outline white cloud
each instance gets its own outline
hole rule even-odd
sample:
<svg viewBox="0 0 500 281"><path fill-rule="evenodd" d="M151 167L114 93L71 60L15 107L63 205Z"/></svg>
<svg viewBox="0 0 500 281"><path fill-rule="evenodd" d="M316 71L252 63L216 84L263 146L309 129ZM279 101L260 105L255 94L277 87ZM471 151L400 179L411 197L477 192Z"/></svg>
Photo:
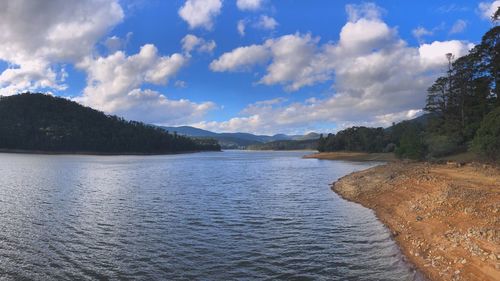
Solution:
<svg viewBox="0 0 500 281"><path fill-rule="evenodd" d="M278 22L273 18L266 15L261 15L257 23L256 22L256 27L259 28L267 30L273 30L278 26Z"/></svg>
<svg viewBox="0 0 500 281"><path fill-rule="evenodd" d="M42 88L50 88L61 90L66 88L62 79L65 75L57 65L59 63L75 63L92 52L96 43L103 36L114 26L123 19L123 11L117 1L112 0L72 1L60 0L34 1L20 0L18 1L1 1L0 6L0 60L8 62L11 66L0 74L0 95L9 95L26 90L35 91Z"/></svg>
<svg viewBox="0 0 500 281"><path fill-rule="evenodd" d="M465 30L467 26L467 22L461 19L458 19L453 25L449 33L452 34L460 33L464 31Z"/></svg>
<svg viewBox="0 0 500 281"><path fill-rule="evenodd" d="M148 89L142 89L141 86L145 83L164 85L186 64L187 58L180 54L176 53L169 56L160 56L156 47L150 44L145 44L136 55L127 56L123 51L118 51L106 57L99 57L95 59L88 58L77 66L87 72L87 87L83 90L83 95L74 99L79 102L102 111L119 115L129 119L154 123L179 124L199 119L209 110L213 108L214 104L210 102L195 103L185 99L177 100L171 100L159 92Z"/></svg>
<svg viewBox="0 0 500 281"><path fill-rule="evenodd" d="M420 26L412 30L412 33L415 38L416 38L419 43L423 42L423 37L428 36L434 35L433 34L434 32L423 27Z"/></svg>
<svg viewBox="0 0 500 281"><path fill-rule="evenodd" d="M179 15L182 19L186 21L191 29L199 27L202 27L210 31L213 28L214 20L220 13L222 6L222 0L186 0L183 6L178 11Z"/></svg>
<svg viewBox="0 0 500 281"><path fill-rule="evenodd" d="M461 41L455 40L445 41L444 42L438 41L433 42L430 44L424 44L420 46L418 50L421 60L421 64L426 68L435 68L446 64L447 62L446 53L452 53L455 57L459 57L465 54L475 46L471 43L465 43Z"/></svg>
<svg viewBox="0 0 500 281"><path fill-rule="evenodd" d="M240 35L241 36L245 36L246 22L245 20L239 20L237 24L237 30Z"/></svg>
<svg viewBox="0 0 500 281"><path fill-rule="evenodd" d="M261 0L237 0L236 4L237 4L238 9L242 10L243 11L247 10L254 11L260 9L261 6L263 1Z"/></svg>
<svg viewBox="0 0 500 281"><path fill-rule="evenodd" d="M345 9L348 16L348 20L352 22L355 22L362 18L368 20L379 19L385 11L374 3L365 3L361 4L348 4Z"/></svg>
<svg viewBox="0 0 500 281"><path fill-rule="evenodd" d="M495 0L497 1L485 2L480 2L478 6L478 8L481 18L487 20L491 20L492 17L497 10L500 6L500 0Z"/></svg>
<svg viewBox="0 0 500 281"><path fill-rule="evenodd" d="M210 70L219 72L228 71L239 71L243 70L248 69L249 66L256 64L263 63L268 60L270 56L270 52L266 47L258 45L253 45L245 47L239 47L228 53L223 54L220 58L215 60L211 62L210 66Z"/></svg>
<svg viewBox="0 0 500 281"><path fill-rule="evenodd" d="M425 102L426 90L438 75L444 73L447 63L445 54L451 52L457 57L466 54L473 44L457 40L441 42L437 41L417 47L411 47L398 36L396 28L391 28L378 17L381 10L368 4L368 6L356 6L361 10L355 10L352 5L347 9L350 14L350 19L341 30L339 42L320 44L320 39L308 34L291 34L267 40L261 45L251 46L268 56L260 62L267 62L266 74L260 78L260 83L268 85L281 84L288 90L294 91L303 87L327 81L333 83L334 92L322 98L312 98L303 102L268 104L253 104L244 109L239 116L223 122L204 122L196 124L204 128L222 131L249 131L261 133L301 129L305 131L314 130L317 123L322 122L350 125L355 124L386 125L419 113ZM223 55L212 63L218 65L223 61L231 61L224 67L219 67L216 71L233 71L253 66L255 62L251 57L238 55L246 47L240 47Z"/></svg>
<svg viewBox="0 0 500 281"><path fill-rule="evenodd" d="M292 35L286 35L276 39L271 39L266 41L265 46L269 48L272 54L273 59L271 64L267 68L267 74L259 82L267 85L280 84L285 84L288 90L297 90L302 87L307 85L311 85L319 81L327 80L328 72L321 66L322 62L320 58L316 55L316 48L317 38L312 38L310 34L303 35L297 34Z"/></svg>
<svg viewBox="0 0 500 281"><path fill-rule="evenodd" d="M207 41L194 35L190 34L188 34L181 40L183 51L187 54L191 53L194 50L200 52L212 53L216 46L216 44L214 40Z"/></svg>
<svg viewBox="0 0 500 281"><path fill-rule="evenodd" d="M106 39L103 44L107 49L109 53L113 53L119 50L121 50L125 48L129 42L133 34L132 32L128 32L125 38L121 38L117 36L113 36L106 38Z"/></svg>

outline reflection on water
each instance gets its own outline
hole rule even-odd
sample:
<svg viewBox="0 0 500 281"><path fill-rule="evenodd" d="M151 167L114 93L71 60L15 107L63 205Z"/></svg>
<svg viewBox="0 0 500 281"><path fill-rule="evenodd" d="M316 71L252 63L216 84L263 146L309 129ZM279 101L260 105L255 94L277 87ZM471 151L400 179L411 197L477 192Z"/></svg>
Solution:
<svg viewBox="0 0 500 281"><path fill-rule="evenodd" d="M301 159L302 152L232 152L160 156L57 156L0 154L0 276L9 279L180 279L189 280L260 279L392 280L414 280L414 272L402 261L398 250L387 231L368 209L342 200L330 191L328 184L337 178L353 171L368 168L369 164Z"/></svg>

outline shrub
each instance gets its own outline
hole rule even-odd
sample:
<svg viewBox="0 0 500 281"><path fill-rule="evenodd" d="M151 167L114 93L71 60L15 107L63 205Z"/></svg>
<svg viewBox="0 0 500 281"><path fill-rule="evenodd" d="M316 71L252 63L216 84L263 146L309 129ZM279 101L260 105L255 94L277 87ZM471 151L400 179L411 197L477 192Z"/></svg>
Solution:
<svg viewBox="0 0 500 281"><path fill-rule="evenodd" d="M491 112L484 118L478 131L473 141L473 146L476 151L481 154L492 160L496 161L500 160L500 107Z"/></svg>
<svg viewBox="0 0 500 281"><path fill-rule="evenodd" d="M425 155L426 149L425 145L422 140L422 135L420 131L416 127L412 126L408 126L404 131L401 136L400 142L398 147L396 148L395 153L399 158L406 158L418 160L422 159Z"/></svg>
<svg viewBox="0 0 500 281"><path fill-rule="evenodd" d="M457 152L461 150L462 148L458 143L456 138L450 136L440 135L434 135L430 134L426 136L425 142L427 146L428 153L428 157L440 157L449 155Z"/></svg>

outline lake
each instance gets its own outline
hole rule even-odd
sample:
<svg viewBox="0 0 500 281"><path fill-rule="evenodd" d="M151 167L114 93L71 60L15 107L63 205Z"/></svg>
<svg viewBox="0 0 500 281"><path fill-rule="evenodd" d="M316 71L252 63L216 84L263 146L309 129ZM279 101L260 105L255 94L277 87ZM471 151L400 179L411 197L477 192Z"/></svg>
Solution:
<svg viewBox="0 0 500 281"><path fill-rule="evenodd" d="M100 156L0 154L0 279L26 279L173 280L415 280L415 272L405 263L388 230L378 221L371 210L342 199L330 190L329 184L343 175L372 166L377 163L358 163L300 158L309 152L267 152L227 151L219 152L156 156Z"/></svg>

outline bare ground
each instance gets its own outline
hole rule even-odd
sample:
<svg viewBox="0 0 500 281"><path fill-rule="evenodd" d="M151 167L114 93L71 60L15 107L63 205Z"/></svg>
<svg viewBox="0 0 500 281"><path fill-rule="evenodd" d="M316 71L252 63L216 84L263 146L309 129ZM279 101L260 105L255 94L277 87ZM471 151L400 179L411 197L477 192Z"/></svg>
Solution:
<svg viewBox="0 0 500 281"><path fill-rule="evenodd" d="M490 166L479 164L460 165L453 163L446 164L410 163L395 162L348 175L340 179L331 188L347 200L354 201L374 210L378 218L389 227L401 249L411 262L430 280L500 280L500 169Z"/></svg>
<svg viewBox="0 0 500 281"><path fill-rule="evenodd" d="M336 160L357 161L389 161L389 162L397 160L393 153L375 153L355 152L339 151L337 152L326 152L316 153L304 156L304 158L311 158L327 160Z"/></svg>

